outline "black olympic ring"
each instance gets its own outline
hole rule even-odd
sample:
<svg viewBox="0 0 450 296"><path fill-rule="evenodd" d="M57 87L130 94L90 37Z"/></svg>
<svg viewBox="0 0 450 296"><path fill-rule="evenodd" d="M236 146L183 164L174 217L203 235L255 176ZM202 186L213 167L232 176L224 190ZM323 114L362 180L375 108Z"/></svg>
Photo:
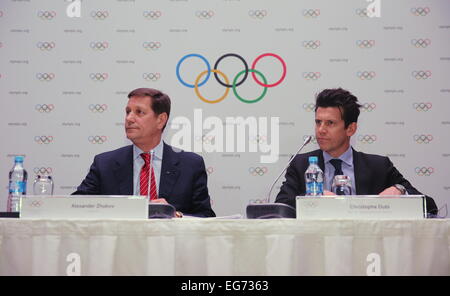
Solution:
<svg viewBox="0 0 450 296"><path fill-rule="evenodd" d="M216 62L214 66L214 70L217 70L218 66L220 61L225 58L231 56L235 57L239 59L243 62L245 68L245 72L243 77L241 81L237 83L236 82L236 87L241 85L244 81L245 82L248 76L248 65L243 57L237 54L231 53L223 55L216 61ZM217 82L218 82L223 86L227 87L228 88L232 88L233 86L234 85L227 84L222 82L219 78L217 72L213 72Z"/></svg>

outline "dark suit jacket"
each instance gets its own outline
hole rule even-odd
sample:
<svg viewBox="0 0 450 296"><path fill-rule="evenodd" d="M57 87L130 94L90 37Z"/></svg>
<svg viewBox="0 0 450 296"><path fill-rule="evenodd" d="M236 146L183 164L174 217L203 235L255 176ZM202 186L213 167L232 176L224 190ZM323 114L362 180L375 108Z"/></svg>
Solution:
<svg viewBox="0 0 450 296"><path fill-rule="evenodd" d="M174 148L164 143L163 157L161 171L158 197L166 199L168 203L174 206L176 210L188 215L192 215L202 217L214 217L215 214L211 207L207 186L207 176L204 162L202 157L194 153L180 150L174 151ZM130 145L116 150L96 155L87 175L78 188L74 195L133 195L133 146Z"/></svg>
<svg viewBox="0 0 450 296"><path fill-rule="evenodd" d="M353 158L356 195L375 195L381 193L383 190L396 184L400 184L404 186L409 194L422 194L408 182L394 166L388 157L357 152L353 148ZM319 165L324 172L324 160L322 150L316 150L305 154L296 155L287 170L285 176L286 180L282 185L279 193L276 198L276 202L287 204L295 208L295 198L299 195L305 195L306 189L305 184L304 173L309 165L308 156L317 156L319 160ZM433 198L426 196L427 212L433 214L437 214L437 208Z"/></svg>

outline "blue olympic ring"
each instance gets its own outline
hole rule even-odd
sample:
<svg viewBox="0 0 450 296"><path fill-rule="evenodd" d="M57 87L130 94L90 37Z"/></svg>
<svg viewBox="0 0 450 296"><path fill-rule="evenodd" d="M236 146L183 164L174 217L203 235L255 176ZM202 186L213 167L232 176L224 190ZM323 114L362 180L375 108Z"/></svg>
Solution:
<svg viewBox="0 0 450 296"><path fill-rule="evenodd" d="M198 85L199 87L203 85L208 81L211 74L211 67L209 63L206 59L206 58L198 54L187 54L189 55L185 55L178 63L176 67L176 74L180 82L185 86L191 88L195 88L195 85L186 83L181 77L180 72L180 67L182 62L186 59L190 57L197 57L203 60L207 66L207 70L208 70L207 74L203 82L199 83Z"/></svg>

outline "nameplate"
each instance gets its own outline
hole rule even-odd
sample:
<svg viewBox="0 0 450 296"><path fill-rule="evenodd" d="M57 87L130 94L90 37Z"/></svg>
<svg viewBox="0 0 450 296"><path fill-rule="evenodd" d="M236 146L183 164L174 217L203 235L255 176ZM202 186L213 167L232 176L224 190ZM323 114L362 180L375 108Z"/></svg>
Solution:
<svg viewBox="0 0 450 296"><path fill-rule="evenodd" d="M37 196L24 196L21 201L21 205L20 218L37 219L131 219L148 219L148 202L145 198L129 196Z"/></svg>
<svg viewBox="0 0 450 296"><path fill-rule="evenodd" d="M424 219L426 211L424 195L388 196L366 195L362 196L355 196L323 197L296 196L296 212L297 219L304 220L333 219Z"/></svg>

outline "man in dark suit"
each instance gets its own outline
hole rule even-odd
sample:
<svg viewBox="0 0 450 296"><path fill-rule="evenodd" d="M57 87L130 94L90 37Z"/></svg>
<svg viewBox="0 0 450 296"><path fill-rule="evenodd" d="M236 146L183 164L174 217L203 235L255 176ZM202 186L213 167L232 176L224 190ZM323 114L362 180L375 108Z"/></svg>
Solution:
<svg viewBox="0 0 450 296"><path fill-rule="evenodd" d="M163 131L167 123L170 112L170 99L166 94L154 89L141 88L131 91L126 109L125 127L127 138L131 140L133 144L116 150L103 153L96 156L85 179L73 194L102 195L145 195L155 203L167 203L172 205L176 208L178 218L185 214L202 217L214 217L215 214L211 207L207 186L207 175L203 158L197 154L176 149L165 143L161 140Z"/></svg>
<svg viewBox="0 0 450 296"><path fill-rule="evenodd" d="M352 193L359 195L388 195L421 194L418 190L411 185L394 166L388 157L363 153L353 149L350 144L350 137L355 134L361 105L357 102L357 98L347 91L340 88L336 89L326 89L317 95L315 111L315 135L320 149L304 154L296 155L286 172L285 180L275 201L295 207L295 197L299 195L305 195L306 190L304 173L309 165L308 156L317 156L319 165L324 172L325 177L324 184L324 195L333 195L331 188L332 179L336 172L349 176L352 183ZM433 198L426 196L426 204L428 213L437 215L437 208Z"/></svg>

